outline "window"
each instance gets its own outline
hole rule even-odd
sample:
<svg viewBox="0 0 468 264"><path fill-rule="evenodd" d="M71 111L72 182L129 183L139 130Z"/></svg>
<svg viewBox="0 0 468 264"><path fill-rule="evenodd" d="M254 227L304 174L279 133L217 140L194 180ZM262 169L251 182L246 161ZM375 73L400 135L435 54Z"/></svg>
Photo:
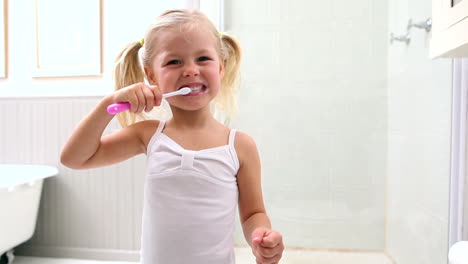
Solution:
<svg viewBox="0 0 468 264"><path fill-rule="evenodd" d="M100 32L100 36L92 38L91 44L102 41L102 43L96 43L100 48L101 55L97 55L101 64L100 68L95 69L90 73L85 73L86 76L76 76L76 72L66 73L54 71L39 76L36 71L36 52L35 3L44 4L52 0L29 0L25 1L9 1L7 20L9 31L8 41L10 45L5 56L16 60L9 60L6 69L8 69L8 78L0 79L0 97L15 97L98 96L105 95L113 91L112 70L113 62L122 47L129 42L139 40L143 37L149 25L154 22L156 16L166 10L176 8L198 8L209 16L222 31L222 0L176 0L168 1L134 0L131 5L124 1L89 0L93 2L99 2L99 11L103 14L100 23L94 23L98 27L102 27L100 31L93 28L96 32ZM51 34L61 42L54 42L44 29L40 36L44 38L42 43L53 43L57 45L63 45L74 44L69 36L64 39L62 34ZM94 49L82 51L94 58ZM57 6L55 10L45 10L57 14L61 14L61 10ZM41 48L41 52L55 50L48 46ZM62 57L51 57L61 59L60 63L65 64L69 62ZM73 47L61 47L67 51ZM21 32L21 34L11 34L11 32ZM82 3L78 0L72 0L72 2ZM3 72L0 66L0 78ZM0 53L0 64L3 58ZM4 50L0 44L0 51ZM44 27L48 25L41 23ZM68 19L65 15L63 19Z"/></svg>

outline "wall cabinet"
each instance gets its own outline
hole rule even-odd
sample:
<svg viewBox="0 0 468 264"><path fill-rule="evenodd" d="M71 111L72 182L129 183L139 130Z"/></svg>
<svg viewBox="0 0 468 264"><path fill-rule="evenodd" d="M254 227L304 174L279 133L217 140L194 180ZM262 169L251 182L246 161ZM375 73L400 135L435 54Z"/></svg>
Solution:
<svg viewBox="0 0 468 264"><path fill-rule="evenodd" d="M430 58L449 57L468 57L468 0L432 0L432 7L433 33L430 46Z"/></svg>

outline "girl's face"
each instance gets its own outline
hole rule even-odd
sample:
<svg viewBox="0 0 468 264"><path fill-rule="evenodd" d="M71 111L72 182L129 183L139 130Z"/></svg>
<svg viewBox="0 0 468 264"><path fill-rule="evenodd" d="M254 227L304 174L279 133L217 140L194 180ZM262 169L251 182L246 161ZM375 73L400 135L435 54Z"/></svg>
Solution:
<svg viewBox="0 0 468 264"><path fill-rule="evenodd" d="M152 63L152 71L146 70L150 83L158 85L161 92L166 93L178 90L184 87L188 87L192 89L192 93L187 95L168 98L168 102L173 106L186 110L196 110L208 106L210 101L216 96L220 88L224 70L219 58L215 43L210 34L200 29L194 28L193 30L182 32L177 32L174 30L167 30L161 33L157 45L156 56Z"/></svg>

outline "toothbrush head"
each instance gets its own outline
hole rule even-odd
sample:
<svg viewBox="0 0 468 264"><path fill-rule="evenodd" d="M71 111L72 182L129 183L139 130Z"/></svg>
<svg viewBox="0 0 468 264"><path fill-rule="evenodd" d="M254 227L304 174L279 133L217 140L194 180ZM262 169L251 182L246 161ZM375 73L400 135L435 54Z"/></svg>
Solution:
<svg viewBox="0 0 468 264"><path fill-rule="evenodd" d="M184 87L182 88L177 92L181 95L185 95L191 93L191 89L188 87Z"/></svg>

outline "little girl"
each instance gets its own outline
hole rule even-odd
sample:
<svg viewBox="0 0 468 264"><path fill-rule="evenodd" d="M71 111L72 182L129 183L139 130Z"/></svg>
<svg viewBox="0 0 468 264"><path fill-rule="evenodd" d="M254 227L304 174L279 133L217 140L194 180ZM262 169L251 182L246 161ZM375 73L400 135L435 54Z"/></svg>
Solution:
<svg viewBox="0 0 468 264"><path fill-rule="evenodd" d="M227 118L234 105L236 81L239 73L240 49L234 38L218 32L206 16L196 10L171 10L162 14L147 32L143 40L129 44L118 57L114 72L117 91L105 97L86 118L80 122L63 148L61 162L70 168L81 169L100 167L120 162L142 153L147 154L147 174L145 180L141 260L143 264L234 264L233 235L237 205L246 241L250 245L258 263L266 264L279 263L284 248L281 234L272 230L262 199L259 155L254 141L249 135L228 128L214 118L211 110L222 111ZM167 121L143 120L143 111L149 111L161 104L162 94L175 91L188 86L192 92L186 95L167 98L173 116ZM117 102L129 102L131 106L129 112L119 114L119 120L124 128L110 135L102 136L104 129L114 117L106 112L107 106ZM145 77L149 84L143 82Z"/></svg>

